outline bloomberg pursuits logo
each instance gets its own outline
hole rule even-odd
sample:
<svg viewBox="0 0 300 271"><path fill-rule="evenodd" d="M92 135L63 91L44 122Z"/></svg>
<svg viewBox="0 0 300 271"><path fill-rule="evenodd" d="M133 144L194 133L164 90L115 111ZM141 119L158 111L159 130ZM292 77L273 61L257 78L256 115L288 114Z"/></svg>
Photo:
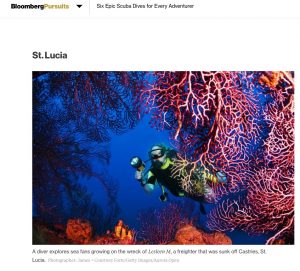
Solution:
<svg viewBox="0 0 300 271"><path fill-rule="evenodd" d="M13 3L12 5L11 3L11 9L28 9L47 10L67 9L69 9L69 5L67 4L44 4L40 5L34 4L17 4Z"/></svg>

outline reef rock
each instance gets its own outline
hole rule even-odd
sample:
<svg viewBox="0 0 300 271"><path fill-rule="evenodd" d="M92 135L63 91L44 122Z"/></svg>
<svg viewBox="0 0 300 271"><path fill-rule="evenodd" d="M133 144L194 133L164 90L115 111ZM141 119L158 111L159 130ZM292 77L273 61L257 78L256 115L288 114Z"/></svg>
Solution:
<svg viewBox="0 0 300 271"><path fill-rule="evenodd" d="M258 81L260 84L264 86L265 85L270 88L273 89L275 89L279 83L280 77L280 72L264 72L261 76Z"/></svg>
<svg viewBox="0 0 300 271"><path fill-rule="evenodd" d="M205 241L206 244L211 245L232 245L232 240L225 234L221 232L215 232L210 234L206 233L203 232L203 237Z"/></svg>
<svg viewBox="0 0 300 271"><path fill-rule="evenodd" d="M70 241L66 238L65 229L64 225L57 224L55 225L41 221L41 220L34 218L33 219L33 228L32 226L33 231L32 238L33 238L32 243L35 245L42 245L44 244L49 245L66 244Z"/></svg>
<svg viewBox="0 0 300 271"><path fill-rule="evenodd" d="M212 233L210 234L198 229L191 225L185 225L177 231L174 239L175 240L168 244L177 245L175 244L184 245L211 245L215 244L220 245L222 244L227 245L231 245L232 243L231 239L223 233L219 232Z"/></svg>
<svg viewBox="0 0 300 271"><path fill-rule="evenodd" d="M78 219L69 219L67 224L66 233L68 239L72 241L76 244L88 244L91 239L92 235L92 228L89 222L84 220Z"/></svg>

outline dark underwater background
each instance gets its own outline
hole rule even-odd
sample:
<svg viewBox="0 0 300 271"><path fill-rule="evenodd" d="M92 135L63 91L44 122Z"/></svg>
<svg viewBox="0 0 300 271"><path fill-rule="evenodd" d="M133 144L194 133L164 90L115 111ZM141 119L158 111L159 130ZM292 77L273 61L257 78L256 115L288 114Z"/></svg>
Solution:
<svg viewBox="0 0 300 271"><path fill-rule="evenodd" d="M114 231L114 228L120 220L136 233L136 241L141 243L149 237L145 231L151 231L151 227L143 227L141 222L160 223L152 217L161 210L168 212L169 205L173 203L184 212L184 218L193 221L193 226L206 232L212 232L207 226L207 216L200 213L198 204L189 199L170 197L169 202L160 202L161 189L158 185L152 194L147 194L134 178L135 171L130 165L131 157L140 156L144 161L148 159L148 152L151 146L158 143L173 147L171 137L173 130L155 126L152 113L147 111L146 105L139 98L139 91L155 81L155 75L145 72L33 72L33 206L33 244L74 244L64 235L68 221L77 219L89 223L92 229L92 236L103 236ZM251 234L236 228L224 233L232 239L232 244L265 244L274 232ZM214 204L205 204L207 213L214 208ZM150 166L149 161L145 167Z"/></svg>

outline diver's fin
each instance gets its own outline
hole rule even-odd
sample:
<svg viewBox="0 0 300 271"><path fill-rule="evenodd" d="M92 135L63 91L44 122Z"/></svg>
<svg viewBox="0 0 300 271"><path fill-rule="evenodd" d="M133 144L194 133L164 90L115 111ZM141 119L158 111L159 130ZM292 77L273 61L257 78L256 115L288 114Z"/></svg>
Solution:
<svg viewBox="0 0 300 271"><path fill-rule="evenodd" d="M199 208L201 213L205 215L207 214L205 207L203 203L203 202L200 201L199 204Z"/></svg>

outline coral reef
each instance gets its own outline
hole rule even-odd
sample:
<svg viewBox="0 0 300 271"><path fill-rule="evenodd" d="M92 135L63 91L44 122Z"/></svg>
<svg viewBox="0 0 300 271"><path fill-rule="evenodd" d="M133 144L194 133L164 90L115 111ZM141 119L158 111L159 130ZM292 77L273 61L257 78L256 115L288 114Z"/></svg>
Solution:
<svg viewBox="0 0 300 271"><path fill-rule="evenodd" d="M218 205L208 214L208 226L211 230L224 231L239 229L251 234L274 234L266 243L271 245L278 239L287 239L289 243L293 243L294 230L294 73L285 71L273 72L187 72L157 72L152 75L156 78L141 92L140 99L144 102L147 113L152 112L152 124L159 130L170 130L171 141L178 149L183 160L187 157L195 164L183 180L183 185L187 188L194 188L191 181L192 174L197 164L214 171L222 170L228 177L228 182L224 185L212 186L219 201Z"/></svg>
<svg viewBox="0 0 300 271"><path fill-rule="evenodd" d="M75 244L82 245L80 244L99 245L112 245L155 244L153 239L149 240L145 239L136 240L136 231L131 229L121 220L118 221L113 231L107 230L106 234L94 236L92 236L92 227L90 222L78 219L69 219L67 225L55 225L47 224L37 220L34 220L33 227L33 244ZM190 223L184 223L177 226L179 227L173 227L173 224L168 226L175 229L172 238L168 235L168 240L163 238L164 244L178 245L211 245L215 244L219 245L224 244L228 245L232 244L231 239L222 232L207 233L200 229L198 229ZM284 244L284 239L279 241L274 244ZM160 239L157 244L162 244Z"/></svg>
<svg viewBox="0 0 300 271"><path fill-rule="evenodd" d="M203 231L191 225L186 225L180 228L179 228L175 235L175 237L173 241L168 244L173 245L231 245L232 243L231 239L226 235L225 234L220 232L210 233L206 233Z"/></svg>
<svg viewBox="0 0 300 271"><path fill-rule="evenodd" d="M103 235L99 235L93 236L93 228L90 222L86 220L78 219L69 219L67 225L56 224L52 224L46 223L36 219L34 219L33 224L33 244L77 244L114 245L123 245L136 244L135 231L124 224L122 220L118 221L113 232L109 230Z"/></svg>
<svg viewBox="0 0 300 271"><path fill-rule="evenodd" d="M196 221L198 219L197 215L192 215L194 210L194 203L188 200L180 202L172 202L165 205L159 209L148 209L141 212L138 217L141 225L140 230L138 234L139 239L141 239L145 242L151 244L166 244L170 242L174 237L178 228L178 227L194 222L190 220L192 216Z"/></svg>
<svg viewBox="0 0 300 271"><path fill-rule="evenodd" d="M126 225L124 224L123 220L118 220L118 221L114 228L114 231L112 232L108 229L105 235L97 236L92 240L91 239L90 244L96 244L103 245L108 244L125 245L134 244L136 243L135 236L135 231L131 229Z"/></svg>
<svg viewBox="0 0 300 271"><path fill-rule="evenodd" d="M67 244L70 242L69 241L66 236L65 231L65 227L64 225L56 224L55 225L47 223L35 218L33 218L33 222L32 229L33 229L32 236L32 244L37 245L52 244L52 245L63 244Z"/></svg>
<svg viewBox="0 0 300 271"><path fill-rule="evenodd" d="M264 72L260 77L258 80L258 82L262 85L264 85L272 89L276 88L279 82L280 78L280 72Z"/></svg>
<svg viewBox="0 0 300 271"><path fill-rule="evenodd" d="M67 238L76 244L87 244L90 242L92 235L92 229L91 224L87 221L86 221L79 219L69 219L67 225L66 232Z"/></svg>
<svg viewBox="0 0 300 271"><path fill-rule="evenodd" d="M119 220L117 224L114 229L114 235L115 237L121 239L119 240L123 240L127 239L130 243L131 240L133 240L133 231L129 229L130 228L126 225L124 223L122 220Z"/></svg>

